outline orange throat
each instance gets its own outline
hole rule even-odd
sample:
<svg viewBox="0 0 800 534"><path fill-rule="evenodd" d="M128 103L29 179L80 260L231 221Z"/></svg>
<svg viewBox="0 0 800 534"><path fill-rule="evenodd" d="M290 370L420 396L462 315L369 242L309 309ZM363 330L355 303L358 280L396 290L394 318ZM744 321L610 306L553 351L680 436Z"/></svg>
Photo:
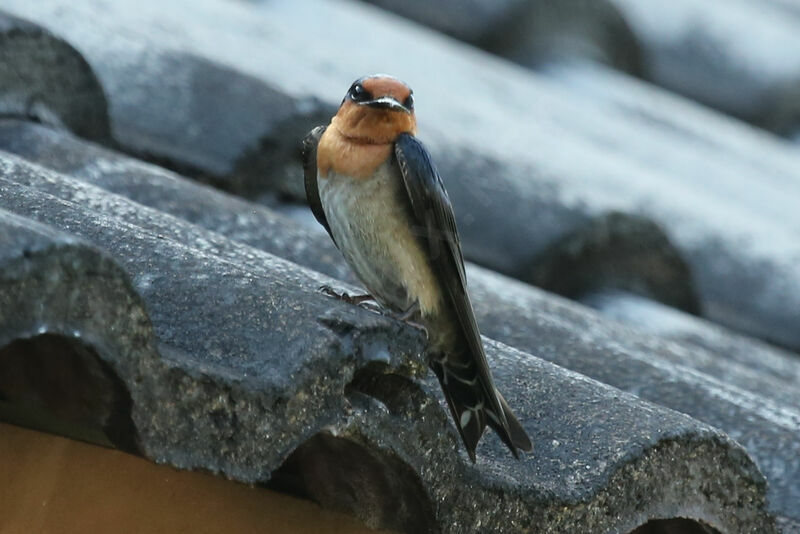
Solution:
<svg viewBox="0 0 800 534"><path fill-rule="evenodd" d="M373 175L377 168L391 156L392 143L374 144L359 142L342 134L332 123L326 130L320 140L317 151L317 166L320 178L326 178L331 171L339 174L361 179L366 179Z"/></svg>
<svg viewBox="0 0 800 534"><path fill-rule="evenodd" d="M320 177L326 178L330 171L355 178L366 179L373 175L377 168L391 157L394 140L402 133L416 133L415 115L391 111L377 110L347 101L341 107L320 139L317 151L317 166Z"/></svg>

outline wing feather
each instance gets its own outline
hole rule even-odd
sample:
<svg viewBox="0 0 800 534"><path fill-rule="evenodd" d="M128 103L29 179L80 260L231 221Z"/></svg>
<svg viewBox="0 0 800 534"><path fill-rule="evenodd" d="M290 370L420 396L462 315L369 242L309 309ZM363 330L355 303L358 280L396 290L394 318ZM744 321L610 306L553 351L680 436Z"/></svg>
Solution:
<svg viewBox="0 0 800 534"><path fill-rule="evenodd" d="M304 175L304 182L307 201L317 221L324 227L335 243L320 200L317 178L317 149L320 139L328 126L322 126L316 127L309 132L303 140L302 151L302 156Z"/></svg>
<svg viewBox="0 0 800 534"><path fill-rule="evenodd" d="M457 316L463 339L467 346L468 367L476 372L481 393L480 398L486 404L485 409L498 419L491 424L516 455L515 447L530 450L530 443L524 431L497 392L491 375L466 285L466 278L460 241L451 204L441 179L426 149L416 138L409 134L401 134L395 142L395 155L402 174L417 233L429 252L435 274L444 291L447 303ZM475 444L480 436L480 431L473 429L469 441L465 435L467 424L463 430L459 423L464 413L454 409L454 401L448 397L448 402L456 420L456 425L465 440ZM457 370L452 368L448 371L446 362L441 361L437 364L445 366L437 374L452 374ZM478 425L477 416L472 422Z"/></svg>

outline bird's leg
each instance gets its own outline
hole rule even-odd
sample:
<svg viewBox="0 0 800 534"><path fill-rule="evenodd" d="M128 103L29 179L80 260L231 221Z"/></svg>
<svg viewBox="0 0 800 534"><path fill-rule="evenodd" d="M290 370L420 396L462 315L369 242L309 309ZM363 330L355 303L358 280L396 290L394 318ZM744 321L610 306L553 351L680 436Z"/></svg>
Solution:
<svg viewBox="0 0 800 534"><path fill-rule="evenodd" d="M404 322L408 322L420 311L419 305L419 301L416 301L406 309L402 314L398 316L398 319Z"/></svg>
<svg viewBox="0 0 800 534"><path fill-rule="evenodd" d="M380 313L380 309L377 305L368 303L376 300L369 294L351 295L344 291L340 292L337 291L329 285L325 284L318 289L322 292L327 295L338 299L350 304L357 305L366 309Z"/></svg>
<svg viewBox="0 0 800 534"><path fill-rule="evenodd" d="M415 301L412 305L407 308L404 312L396 317L399 320L423 332L427 339L429 336L428 331L426 327L420 323L413 320L416 317L420 310L419 305L419 301Z"/></svg>

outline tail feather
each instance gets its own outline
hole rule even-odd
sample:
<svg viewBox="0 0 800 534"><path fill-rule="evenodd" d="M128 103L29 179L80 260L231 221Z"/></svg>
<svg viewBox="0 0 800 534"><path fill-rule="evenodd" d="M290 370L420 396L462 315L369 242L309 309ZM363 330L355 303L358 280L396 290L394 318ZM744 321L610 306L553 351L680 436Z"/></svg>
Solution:
<svg viewBox="0 0 800 534"><path fill-rule="evenodd" d="M456 365L448 365L446 358L431 359L431 366L438 378L458 431L464 443L471 461L476 462L476 447L488 425L495 431L517 459L519 457L517 450L532 451L532 445L525 431L500 393L489 384L483 384L477 369L466 366L463 360ZM490 390L497 396L496 400L486 397ZM493 406L498 406L502 413L497 413Z"/></svg>
<svg viewBox="0 0 800 534"><path fill-rule="evenodd" d="M508 442L504 437L504 441L511 449L511 445L526 452L532 451L533 447L529 437L524 429L514 414L504 397L496 390L502 408L506 419L507 425L504 429L507 434ZM503 436L500 430L490 423L493 429Z"/></svg>

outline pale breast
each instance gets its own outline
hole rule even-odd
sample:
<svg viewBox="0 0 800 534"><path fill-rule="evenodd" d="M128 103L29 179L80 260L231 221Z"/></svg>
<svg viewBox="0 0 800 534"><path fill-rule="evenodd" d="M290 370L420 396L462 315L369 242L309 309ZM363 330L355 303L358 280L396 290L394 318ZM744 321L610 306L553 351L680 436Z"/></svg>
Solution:
<svg viewBox="0 0 800 534"><path fill-rule="evenodd" d="M404 201L401 178L398 167L391 163L383 163L369 179L356 179L330 171L326 178L318 177L320 198L327 220L337 244L353 270L368 290L381 304L397 311L405 310L418 301L423 315L427 315L439 309L441 294L429 262L412 230L410 215Z"/></svg>

